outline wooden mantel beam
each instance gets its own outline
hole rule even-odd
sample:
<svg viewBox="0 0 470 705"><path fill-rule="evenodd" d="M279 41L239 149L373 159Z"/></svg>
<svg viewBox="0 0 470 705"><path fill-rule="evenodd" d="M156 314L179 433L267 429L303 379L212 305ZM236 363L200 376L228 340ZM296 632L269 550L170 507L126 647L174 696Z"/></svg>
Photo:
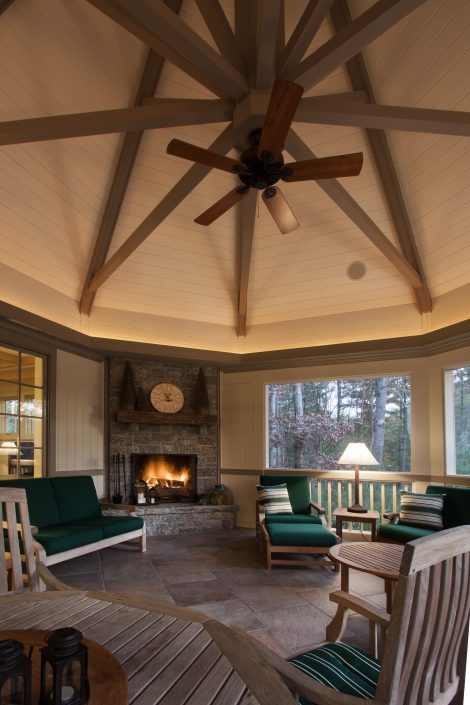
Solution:
<svg viewBox="0 0 470 705"><path fill-rule="evenodd" d="M88 2L147 44L151 48L210 90L221 97L229 97L236 100L241 98L249 88L244 76L206 42L179 17L162 2L155 2L148 0L88 0Z"/></svg>
<svg viewBox="0 0 470 705"><path fill-rule="evenodd" d="M401 189L387 137L383 130L373 129L366 129L366 135L381 182L383 194L388 207L395 228L395 232L402 251L407 260L420 275L422 280L422 287L413 288L413 294L418 309L421 313L430 312L432 308L432 300L418 249L416 243L411 223ZM374 93L366 65L363 57L360 52L346 63L346 67L352 87L356 90L366 90L372 108L375 103ZM348 5L346 0L336 0L331 9L331 17L334 26L337 31L350 24L351 18Z"/></svg>
<svg viewBox="0 0 470 705"><path fill-rule="evenodd" d="M154 231L163 221L205 177L211 170L211 168L200 164L194 164L166 195L129 237L95 274L89 283L88 290L94 293ZM209 147L210 150L225 155L234 145L234 130L230 124Z"/></svg>
<svg viewBox="0 0 470 705"><path fill-rule="evenodd" d="M287 71L279 77L299 84L306 90L310 89L342 64L360 51L365 46L373 41L401 19L425 2L427 0L379 0L377 2L300 63Z"/></svg>
<svg viewBox="0 0 470 705"><path fill-rule="evenodd" d="M415 288L421 288L423 283L420 275L402 254L384 234L359 205L339 183L333 179L319 180L315 182L343 211L379 250L394 266L408 283ZM295 132L291 130L286 141L286 149L296 161L318 158Z"/></svg>

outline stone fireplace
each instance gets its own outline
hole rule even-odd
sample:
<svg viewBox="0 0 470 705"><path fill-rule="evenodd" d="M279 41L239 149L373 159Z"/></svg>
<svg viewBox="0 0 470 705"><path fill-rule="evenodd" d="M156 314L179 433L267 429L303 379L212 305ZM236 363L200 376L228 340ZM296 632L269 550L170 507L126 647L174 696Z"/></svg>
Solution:
<svg viewBox="0 0 470 705"><path fill-rule="evenodd" d="M145 481L148 491L146 501L139 500L135 492L134 499L134 504L150 504L162 502L194 502L197 498L197 454L159 454L139 453L131 455L132 485L135 489L135 483L139 480Z"/></svg>

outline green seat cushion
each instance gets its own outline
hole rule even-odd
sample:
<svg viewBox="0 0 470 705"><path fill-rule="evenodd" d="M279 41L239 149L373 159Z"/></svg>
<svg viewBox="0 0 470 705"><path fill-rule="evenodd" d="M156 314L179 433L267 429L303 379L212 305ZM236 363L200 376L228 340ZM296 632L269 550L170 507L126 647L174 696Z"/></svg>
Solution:
<svg viewBox="0 0 470 705"><path fill-rule="evenodd" d="M311 516L303 514L298 515L294 514L289 515L287 514L272 514L270 515L266 515L265 520L265 524L268 525L272 523L276 523L299 524L317 524L321 525L322 523L320 518L316 516Z"/></svg>
<svg viewBox="0 0 470 705"><path fill-rule="evenodd" d="M380 672L380 662L358 647L340 643L331 643L290 659L289 662L311 678L334 690L361 698L366 700L374 698ZM310 701L304 698L300 698L301 705L313 705Z"/></svg>
<svg viewBox="0 0 470 705"><path fill-rule="evenodd" d="M377 531L380 538L388 539L399 542L404 543L426 536L435 534L436 530L429 529L422 527L397 524L382 524Z"/></svg>
<svg viewBox="0 0 470 705"><path fill-rule="evenodd" d="M267 525L267 530L270 536L271 544L275 546L289 546L322 547L328 548L336 544L336 536L321 525L310 523L297 524L277 523L274 522Z"/></svg>
<svg viewBox="0 0 470 705"><path fill-rule="evenodd" d="M103 539L103 532L100 528L96 527L62 526L51 526L42 528L34 537L44 548L48 556L52 555L83 546Z"/></svg>
<svg viewBox="0 0 470 705"><path fill-rule="evenodd" d="M74 476L70 477L56 477L50 478L60 517L59 524L66 523L77 522L77 520L86 519L94 517L101 517L101 510L93 480L91 476Z"/></svg>
<svg viewBox="0 0 470 705"><path fill-rule="evenodd" d="M461 487L439 486L429 485L426 489L427 494L444 494L443 521L444 529L452 528L463 525L470 524L470 487Z"/></svg>
<svg viewBox="0 0 470 705"><path fill-rule="evenodd" d="M24 488L26 491L29 515L31 524L39 528L62 523L52 487L50 478L35 478L33 479L20 479L4 480L0 481L0 486L9 487Z"/></svg>
<svg viewBox="0 0 470 705"><path fill-rule="evenodd" d="M288 493L293 512L296 514L310 514L310 503L311 499L310 490L310 479L306 476L282 475L261 475L259 479L259 483L264 486L268 486L277 485L285 483L287 486Z"/></svg>
<svg viewBox="0 0 470 705"><path fill-rule="evenodd" d="M106 516L104 517L94 517L74 522L69 522L66 526L74 526L86 528L99 528L103 534L103 538L109 538L129 532L138 530L143 527L144 522L141 517L119 516Z"/></svg>

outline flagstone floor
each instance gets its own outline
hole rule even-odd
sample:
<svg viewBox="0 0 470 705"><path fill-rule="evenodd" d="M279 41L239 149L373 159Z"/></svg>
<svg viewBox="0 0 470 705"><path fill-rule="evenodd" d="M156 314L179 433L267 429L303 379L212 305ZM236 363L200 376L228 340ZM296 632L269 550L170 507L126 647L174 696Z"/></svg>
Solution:
<svg viewBox="0 0 470 705"><path fill-rule="evenodd" d="M253 530L236 529L227 531L152 537L147 538L147 552L143 554L122 545L53 566L51 571L69 585L81 589L136 593L173 602L207 614L228 625L243 629L285 658L324 642L326 627L337 607L329 601L329 592L339 589L339 574L324 568L275 568L267 572L263 558L259 552ZM367 597L380 606L384 606L383 580L351 570L351 590L360 596ZM344 640L367 649L368 635L367 622L358 615L350 618Z"/></svg>

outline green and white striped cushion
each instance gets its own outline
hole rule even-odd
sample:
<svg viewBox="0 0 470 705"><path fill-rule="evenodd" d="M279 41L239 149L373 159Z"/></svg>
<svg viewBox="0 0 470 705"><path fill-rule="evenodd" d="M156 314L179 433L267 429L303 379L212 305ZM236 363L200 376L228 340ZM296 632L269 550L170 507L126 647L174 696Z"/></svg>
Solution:
<svg viewBox="0 0 470 705"><path fill-rule="evenodd" d="M403 493L401 496L401 503L399 519L399 523L403 524L414 525L428 528L438 530L443 528L442 512L445 495L433 494Z"/></svg>
<svg viewBox="0 0 470 705"><path fill-rule="evenodd" d="M290 659L290 663L315 680L337 691L366 699L371 699L375 696L380 670L380 662L362 650L354 646L341 643L331 643ZM301 705L314 705L304 698L300 698Z"/></svg>
<svg viewBox="0 0 470 705"><path fill-rule="evenodd" d="M259 499L263 502L266 514L291 514L293 513L288 494L287 485L285 483L277 485L269 486L257 485Z"/></svg>

